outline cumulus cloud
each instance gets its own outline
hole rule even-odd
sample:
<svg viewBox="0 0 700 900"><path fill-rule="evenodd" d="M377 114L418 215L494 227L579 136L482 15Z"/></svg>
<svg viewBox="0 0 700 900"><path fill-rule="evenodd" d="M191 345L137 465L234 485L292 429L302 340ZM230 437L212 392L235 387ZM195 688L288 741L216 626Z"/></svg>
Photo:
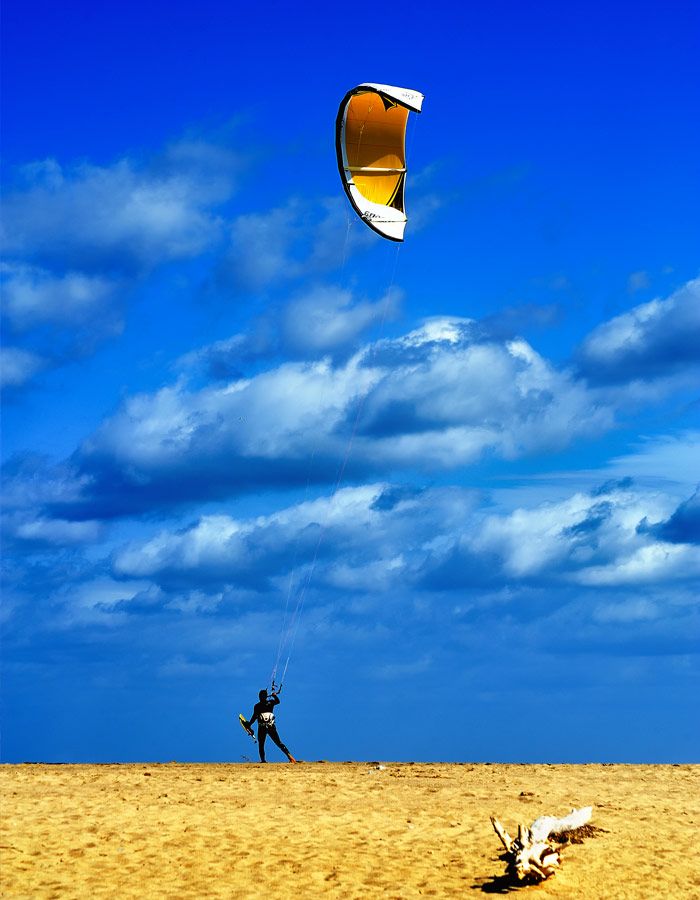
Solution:
<svg viewBox="0 0 700 900"><path fill-rule="evenodd" d="M455 589L474 583L509 582L576 584L591 586L616 586L652 584L696 579L700 573L700 554L694 546L675 546L640 526L648 518L654 520L665 519L675 502L673 497L664 493L635 490L632 485L611 483L593 493L577 493L564 500L515 509L510 514L485 515L475 528L458 535L448 553L436 554L425 570L426 585Z"/></svg>
<svg viewBox="0 0 700 900"><path fill-rule="evenodd" d="M180 654L183 660L208 666L231 654L232 647L274 654L279 639L282 608L289 608L282 629L286 654L299 623L297 601L304 601L299 640L338 651L366 641L383 648L384 677L411 673L411 664L433 665L424 647L480 649L485 632L493 637L492 653L500 646L578 649L653 646L654 652L675 653L694 628L700 557L697 545L671 543L640 524L669 521L678 505L673 495L617 480L588 492L577 491L555 502L525 504L506 510L499 499L458 485L421 487L414 483L382 482L347 488L259 515L203 514L184 527L141 525L139 538L119 543L108 561L93 552L81 563L74 553L32 557L47 564L15 579L13 617L34 606L36 597L50 598L44 628L96 628L105 640L105 625L113 639L149 641L160 660ZM41 541L55 541L55 548L68 547L75 534L57 533L71 522L43 519L37 529L55 528L55 532L28 534L24 547L41 551ZM392 654L397 619L402 621L402 652Z"/></svg>
<svg viewBox="0 0 700 900"><path fill-rule="evenodd" d="M69 521L59 519L12 517L7 524L16 539L36 547L44 547L49 548L88 545L96 543L100 538L104 530L101 523L93 521Z"/></svg>
<svg viewBox="0 0 700 900"><path fill-rule="evenodd" d="M91 520L77 521L49 515L45 508L53 503L72 501L80 496L81 484L70 465L51 465L46 457L26 454L12 457L2 466L3 502L2 533L5 545L20 544L25 550L49 550L53 548L87 546L100 540L104 532L103 523Z"/></svg>
<svg viewBox="0 0 700 900"><path fill-rule="evenodd" d="M311 571L316 588L336 593L388 595L396 591L415 596L433 591L490 593L520 586L619 587L654 586L671 582L690 583L700 575L700 551L694 546L673 544L638 526L646 519L663 517L674 503L668 495L612 485L603 493L577 493L559 502L520 508L504 514L491 514L476 492L457 487L410 490L401 485L382 483L342 489L331 495L247 520L224 515L205 516L179 532L165 530L148 540L127 545L114 556L113 569L118 577L150 579L167 590L193 590L208 584L209 592L235 586L264 594L272 590L283 591L290 575L300 585Z"/></svg>
<svg viewBox="0 0 700 900"><path fill-rule="evenodd" d="M598 405L585 387L551 365L523 340L493 341L479 339L479 329L469 320L439 318L428 320L423 327L396 341L383 341L376 349L376 358L368 353L366 364L382 367L382 378L374 382L361 409L360 432L376 439L375 453L386 453L393 461L413 465L418 454L424 454L429 462L445 467L473 462L487 451L510 459L544 448L553 449L565 446L571 439L599 433L609 427L612 421L611 409Z"/></svg>
<svg viewBox="0 0 700 900"><path fill-rule="evenodd" d="M639 380L645 382L682 373L686 378L696 378L700 361L700 278L689 282L665 300L656 299L641 305L596 327L584 341L579 350L578 359L581 371L591 383L610 384Z"/></svg>
<svg viewBox="0 0 700 900"><path fill-rule="evenodd" d="M187 354L178 363L184 369L201 368L213 379L241 377L249 364L258 360L275 358L310 359L329 355L334 358L347 356L364 333L382 321L396 318L402 294L398 289L392 289L377 301L357 299L352 291L329 285L316 285L292 298L289 302L254 320L246 331Z"/></svg>
<svg viewBox="0 0 700 900"><path fill-rule="evenodd" d="M591 567L579 573L578 580L583 584L597 586L601 585L608 586L683 581L700 578L700 554L696 548L665 543L659 543L635 548L626 558L617 560L612 564Z"/></svg>
<svg viewBox="0 0 700 900"><path fill-rule="evenodd" d="M94 352L99 343L122 332L124 310L129 293L151 272L164 263L191 258L213 248L224 234L223 220L216 210L232 196L240 163L230 150L201 140L189 139L177 142L149 160L123 158L110 165L99 166L86 163L64 166L51 159L23 166L4 198L3 230L0 237L7 262L3 268L3 322L21 344L5 363L5 382L19 388L41 372Z"/></svg>
<svg viewBox="0 0 700 900"><path fill-rule="evenodd" d="M85 483L70 463L53 465L47 456L39 454L25 453L12 455L2 466L3 506L6 511L18 511L30 509L40 509L47 503L77 500Z"/></svg>
<svg viewBox="0 0 700 900"><path fill-rule="evenodd" d="M163 531L147 541L130 544L114 556L113 571L120 577L149 577L164 585L231 585L263 591L280 586L292 569L307 570L314 565L317 578L339 590L380 590L409 568L409 548L433 540L436 528L456 528L476 503L477 496L473 491L435 488L425 492L405 491L399 500L393 486L382 483L341 489L329 497L323 497L248 520L238 520L226 515L205 516L189 527L178 532ZM393 499L389 505L382 502L388 495Z"/></svg>
<svg viewBox="0 0 700 900"><path fill-rule="evenodd" d="M124 306L131 284L127 279L71 271L58 275L41 268L16 264L7 264L2 267L3 285L3 323L6 332L23 345L8 362L12 367L15 387L24 386L43 370L55 368L67 361L89 356L101 342L122 333Z"/></svg>
<svg viewBox="0 0 700 900"><path fill-rule="evenodd" d="M35 376L46 368L48 361L40 355L32 351L21 348L9 346L4 346L0 355L0 385L4 390L21 388L28 384Z"/></svg>
<svg viewBox="0 0 700 900"><path fill-rule="evenodd" d="M307 200L293 198L284 205L261 213L248 213L236 217L230 227L230 245L219 267L219 278L223 283L240 291L258 292L275 284L293 281L304 276L321 274L341 265L345 257L360 248L371 246L373 237L368 230L351 219L343 197Z"/></svg>
<svg viewBox="0 0 700 900"><path fill-rule="evenodd" d="M377 302L354 300L351 291L328 287L320 286L295 298L284 308L281 323L282 342L285 350L295 356L314 357L328 353L333 354L346 349L354 343L358 337L384 317L395 318L401 294L398 290L393 289Z"/></svg>
<svg viewBox="0 0 700 900"><path fill-rule="evenodd" d="M4 331L21 346L6 349L2 364L4 386L23 389L42 372L90 355L102 341L122 334L125 301L130 284L126 279L72 272L57 274L32 266L9 264L2 267L3 310L2 314Z"/></svg>
<svg viewBox="0 0 700 900"><path fill-rule="evenodd" d="M54 623L58 628L71 629L77 627L96 626L116 628L125 624L131 604L138 607L143 605L144 597L153 593L152 587L146 582L133 581L127 584L115 580L107 576L92 576L77 581L68 587L62 586L52 595L52 601L58 610Z"/></svg>
<svg viewBox="0 0 700 900"><path fill-rule="evenodd" d="M201 142L184 142L171 147L165 154L144 164L125 157L106 167L83 163L66 167L51 159L23 167L20 176L23 184L8 192L4 201L3 247L7 255L52 270L63 271L139 273L167 261L197 255L220 236L221 222L212 211L212 206L224 202L232 193L237 162L232 154ZM214 162L215 168L209 171L206 162Z"/></svg>
<svg viewBox="0 0 700 900"><path fill-rule="evenodd" d="M123 284L117 280L99 275L88 275L78 272L68 272L60 276L36 267L4 264L2 268L3 277L4 315L14 332L23 332L46 324L61 327L81 326L98 324L105 329L104 320L114 318L117 322L110 327L114 330L119 317L112 307Z"/></svg>
<svg viewBox="0 0 700 900"><path fill-rule="evenodd" d="M670 517L666 520L651 526L646 520L642 523L641 530L647 530L661 540L673 543L685 543L700 544L700 488L689 498L680 504Z"/></svg>
<svg viewBox="0 0 700 900"><path fill-rule="evenodd" d="M334 481L341 461L347 457L347 475L389 472L399 467L448 470L474 463L488 453L507 459L563 447L573 440L596 435L611 426L614 415L568 374L554 368L523 341L481 341L467 320L434 319L404 337L368 345L343 362L285 363L252 376L193 391L183 379L154 393L132 397L83 444L74 461L80 472L91 481L84 508L72 513L87 516L117 514L185 500L212 498L259 487Z"/></svg>

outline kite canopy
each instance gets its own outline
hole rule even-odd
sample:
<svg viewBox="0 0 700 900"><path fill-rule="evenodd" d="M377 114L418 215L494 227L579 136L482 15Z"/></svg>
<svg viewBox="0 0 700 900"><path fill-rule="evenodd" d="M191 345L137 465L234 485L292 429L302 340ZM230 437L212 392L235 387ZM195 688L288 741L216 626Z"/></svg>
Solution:
<svg viewBox="0 0 700 900"><path fill-rule="evenodd" d="M405 134L409 111L420 112L424 96L416 91L382 84L364 83L348 92L341 103L336 122L336 145L338 165L344 188L358 215L375 231L384 237L394 241L402 241L407 218L405 213L404 194L406 171L405 148Z"/></svg>

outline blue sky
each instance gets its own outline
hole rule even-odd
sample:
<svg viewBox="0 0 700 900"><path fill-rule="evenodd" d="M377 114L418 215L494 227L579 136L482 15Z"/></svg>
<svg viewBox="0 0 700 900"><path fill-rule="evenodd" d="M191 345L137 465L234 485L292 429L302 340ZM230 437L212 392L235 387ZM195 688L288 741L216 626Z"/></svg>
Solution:
<svg viewBox="0 0 700 900"><path fill-rule="evenodd" d="M537 4L403 4L402 13L356 16L319 4L70 4L8 1L4 8L3 463L2 760L240 760L253 749L234 721L288 658L279 732L299 758L549 761L683 761L697 759L700 544L700 284L698 268L698 8L690 3ZM424 112L409 121L408 239L400 247L380 239L353 216L339 183L333 143L336 109L346 90L366 80L402 85L425 93Z"/></svg>

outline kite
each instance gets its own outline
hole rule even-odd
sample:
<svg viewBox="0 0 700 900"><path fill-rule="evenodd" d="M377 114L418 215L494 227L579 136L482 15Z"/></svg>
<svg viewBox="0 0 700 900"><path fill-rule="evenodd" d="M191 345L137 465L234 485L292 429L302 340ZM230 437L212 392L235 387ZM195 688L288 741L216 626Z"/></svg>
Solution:
<svg viewBox="0 0 700 900"><path fill-rule="evenodd" d="M402 242L407 220L404 199L406 172L405 135L409 111L420 113L424 97L420 92L383 84L363 83L348 92L340 105L336 121L336 147L338 166L344 188L356 212L369 227L387 239Z"/></svg>

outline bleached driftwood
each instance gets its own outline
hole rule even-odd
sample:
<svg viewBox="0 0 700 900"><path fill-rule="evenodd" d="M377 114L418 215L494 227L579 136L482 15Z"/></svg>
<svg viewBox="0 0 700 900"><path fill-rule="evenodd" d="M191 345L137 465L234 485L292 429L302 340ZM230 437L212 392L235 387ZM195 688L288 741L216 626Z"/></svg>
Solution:
<svg viewBox="0 0 700 900"><path fill-rule="evenodd" d="M519 823L517 838L512 838L498 820L491 816L492 824L506 851L506 875L516 882L534 881L539 882L553 875L560 864L559 851L555 849L549 841L550 836L555 835L559 836L578 830L588 823L592 814L592 806L579 809L560 819L552 816L542 816L535 820L529 828Z"/></svg>

